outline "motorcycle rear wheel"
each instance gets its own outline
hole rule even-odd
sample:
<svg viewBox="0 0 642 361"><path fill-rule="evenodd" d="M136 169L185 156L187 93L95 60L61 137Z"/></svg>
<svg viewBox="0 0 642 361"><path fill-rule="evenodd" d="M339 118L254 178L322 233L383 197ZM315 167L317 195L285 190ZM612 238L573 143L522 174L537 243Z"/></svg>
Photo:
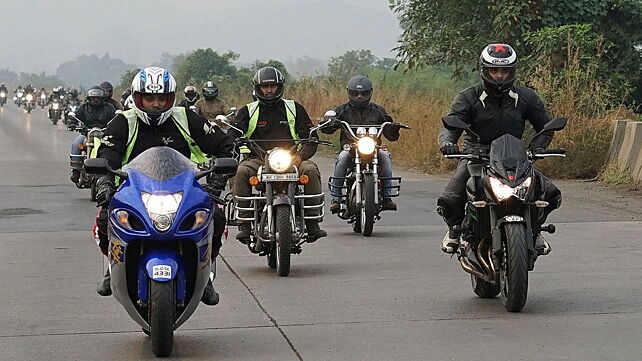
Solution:
<svg viewBox="0 0 642 361"><path fill-rule="evenodd" d="M173 349L173 335L176 309L174 281L162 282L151 280L150 287L149 322L153 353L158 357L164 357L169 355Z"/></svg>
<svg viewBox="0 0 642 361"><path fill-rule="evenodd" d="M528 285L528 266L529 262L527 244L526 229L524 225L520 223L507 223L503 227L505 237L504 256L500 268L500 286L502 303L507 310L513 312L520 312L525 305L527 297Z"/></svg>
<svg viewBox="0 0 642 361"><path fill-rule="evenodd" d="M371 236L373 230L375 218L375 200L377 196L375 193L375 180L373 174L364 174L362 187L363 191L363 205L361 209L361 214L362 234L367 237Z"/></svg>
<svg viewBox="0 0 642 361"><path fill-rule="evenodd" d="M290 214L290 206L285 204L275 207L276 245L276 264L277 274L282 277L288 276L290 272L290 266L291 250L293 238Z"/></svg>

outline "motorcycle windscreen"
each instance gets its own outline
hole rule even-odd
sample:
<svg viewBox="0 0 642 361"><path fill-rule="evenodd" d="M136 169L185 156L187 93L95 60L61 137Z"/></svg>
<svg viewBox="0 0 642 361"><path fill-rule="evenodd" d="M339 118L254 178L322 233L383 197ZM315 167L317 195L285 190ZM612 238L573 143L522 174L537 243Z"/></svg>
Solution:
<svg viewBox="0 0 642 361"><path fill-rule="evenodd" d="M490 158L490 165L492 173L506 181L508 185L515 186L521 183L530 173L530 164L524 143L519 139L509 134L506 134L494 140L491 144L489 156Z"/></svg>
<svg viewBox="0 0 642 361"><path fill-rule="evenodd" d="M159 146L146 150L136 157L129 163L123 167L123 171L134 170L160 182L163 182L173 178L187 170L197 170L197 165L189 159L177 151L169 147Z"/></svg>

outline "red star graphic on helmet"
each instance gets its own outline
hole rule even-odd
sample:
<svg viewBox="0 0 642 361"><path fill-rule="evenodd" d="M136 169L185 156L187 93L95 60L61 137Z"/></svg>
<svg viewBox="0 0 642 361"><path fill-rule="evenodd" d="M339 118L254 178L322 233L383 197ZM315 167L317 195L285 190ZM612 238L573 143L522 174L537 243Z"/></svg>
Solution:
<svg viewBox="0 0 642 361"><path fill-rule="evenodd" d="M506 50L504 46L502 45L496 45L494 50L496 51L494 52L506 52Z"/></svg>

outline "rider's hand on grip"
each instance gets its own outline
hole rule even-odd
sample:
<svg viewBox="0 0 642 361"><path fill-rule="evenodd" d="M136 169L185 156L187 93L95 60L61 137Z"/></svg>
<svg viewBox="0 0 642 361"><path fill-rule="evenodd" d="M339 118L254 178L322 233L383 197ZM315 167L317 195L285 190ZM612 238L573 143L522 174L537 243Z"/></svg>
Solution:
<svg viewBox="0 0 642 361"><path fill-rule="evenodd" d="M116 190L114 182L110 177L101 177L96 180L96 202L98 206L103 206L108 204Z"/></svg>
<svg viewBox="0 0 642 361"><path fill-rule="evenodd" d="M459 149L457 145L457 144L450 142L445 142L441 144L440 149L443 155L450 155L457 154L459 153Z"/></svg>

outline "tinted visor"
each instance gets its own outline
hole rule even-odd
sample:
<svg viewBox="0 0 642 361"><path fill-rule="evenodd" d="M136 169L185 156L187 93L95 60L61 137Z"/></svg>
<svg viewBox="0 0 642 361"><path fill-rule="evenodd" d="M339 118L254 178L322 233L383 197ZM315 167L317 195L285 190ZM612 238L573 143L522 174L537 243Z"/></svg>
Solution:
<svg viewBox="0 0 642 361"><path fill-rule="evenodd" d="M365 99L369 99L371 97L372 93L372 89L368 90L348 90L348 94L351 98L355 98L359 96L361 96Z"/></svg>

